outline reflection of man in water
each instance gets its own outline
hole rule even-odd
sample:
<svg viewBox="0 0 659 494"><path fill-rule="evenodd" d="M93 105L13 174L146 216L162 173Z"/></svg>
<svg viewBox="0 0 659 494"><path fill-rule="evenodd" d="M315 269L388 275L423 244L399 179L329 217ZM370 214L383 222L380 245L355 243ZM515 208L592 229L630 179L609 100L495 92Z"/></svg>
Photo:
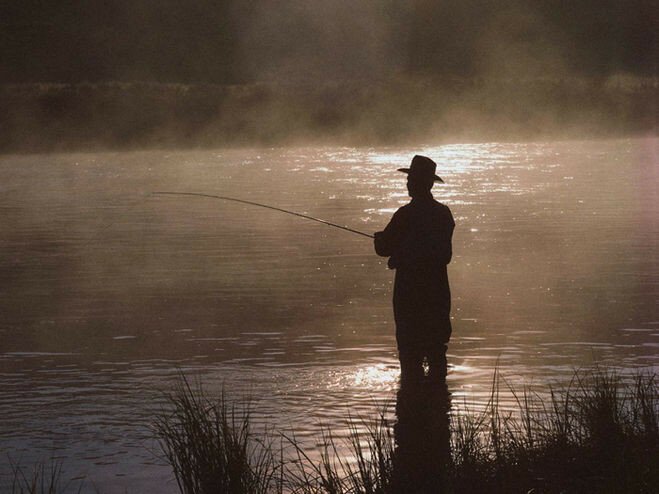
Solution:
<svg viewBox="0 0 659 494"><path fill-rule="evenodd" d="M393 426L396 445L393 456L392 487L391 492L398 494L439 494L447 491L447 472L450 465L450 432L449 415L451 403L446 381L441 380L414 382L402 380L397 396L396 407L397 423Z"/></svg>
<svg viewBox="0 0 659 494"><path fill-rule="evenodd" d="M388 265L390 269L396 269L393 303L402 379L415 379L424 377L423 362L427 360L430 376L440 378L446 375L446 346L451 334L450 309L450 295L447 268L452 256L452 236L455 223L448 207L434 200L431 189L435 181L444 182L435 174L436 164L430 158L416 155L413 159L410 167L398 170L408 174L407 188L412 201L397 211L384 231L375 234L375 249L377 254L389 258Z"/></svg>

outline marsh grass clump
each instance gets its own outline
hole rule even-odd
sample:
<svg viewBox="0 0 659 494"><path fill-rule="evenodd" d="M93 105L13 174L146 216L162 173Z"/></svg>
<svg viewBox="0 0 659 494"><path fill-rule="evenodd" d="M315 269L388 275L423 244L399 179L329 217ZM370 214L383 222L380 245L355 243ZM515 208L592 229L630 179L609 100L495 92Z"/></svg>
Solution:
<svg viewBox="0 0 659 494"><path fill-rule="evenodd" d="M38 462L30 470L10 458L8 459L13 475L9 493L14 494L63 494L67 492L75 492L80 493L83 487L82 483L79 484L77 490L73 488L74 481L81 478L75 479L66 483L62 482L63 472L63 467L61 462L52 460L47 464L42 461Z"/></svg>
<svg viewBox="0 0 659 494"><path fill-rule="evenodd" d="M200 385L194 390L184 378L170 398L173 411L162 414L155 422L166 459L172 465L181 493L221 493L366 494L406 494L414 491L408 473L421 463L443 471L430 473L440 480L430 492L450 492L455 494L532 492L537 493L651 493L659 483L659 392L655 376L646 373L627 378L605 369L590 372L577 372L569 384L560 388L550 387L544 392L516 391L495 371L488 405L479 412L456 406L447 416L448 406L442 411L434 407L424 416L431 421L421 426L411 442L400 435L405 431L410 432L410 425L401 421L401 402L397 403L398 422L394 425L388 418L390 407L383 407L375 420L349 420L348 436L338 437L336 431L326 427L321 430L319 450L314 454L306 450L294 437L282 436L292 447L275 454L267 435L253 436L250 431L250 415L228 405L223 394L215 402L204 396ZM447 457L427 460L428 455L443 454L442 444L437 449L428 443L445 440ZM514 407L501 405L502 388L513 399ZM433 428L443 423L447 434L433 433Z"/></svg>
<svg viewBox="0 0 659 494"><path fill-rule="evenodd" d="M251 433L249 408L239 408L229 405L223 393L217 400L209 399L198 382L194 388L183 375L176 389L169 397L172 408L171 412L162 412L156 419L154 425L164 456L171 466L181 493L191 494L229 493L234 494L276 492L279 485L281 462L277 461L267 435L256 437Z"/></svg>
<svg viewBox="0 0 659 494"><path fill-rule="evenodd" d="M450 475L454 492L575 492L653 492L659 482L659 439L657 428L659 413L658 391L654 375L637 374L633 379L624 379L613 371L596 370L590 373L576 373L570 384L562 390L550 388L548 395L537 395L526 390L521 394L507 386L517 405L517 412L503 412L499 402L501 380L495 372L490 399L485 411L480 414L456 413L452 420L452 446L453 470Z"/></svg>
<svg viewBox="0 0 659 494"><path fill-rule="evenodd" d="M340 440L334 437L329 429L325 428L321 433L320 460L314 461L294 438L288 438L294 449L296 458L287 467L287 485L292 493L299 494L385 494L391 492L394 467L393 463L395 443L390 423L386 417L387 407L383 407L375 421L349 419L348 437Z"/></svg>

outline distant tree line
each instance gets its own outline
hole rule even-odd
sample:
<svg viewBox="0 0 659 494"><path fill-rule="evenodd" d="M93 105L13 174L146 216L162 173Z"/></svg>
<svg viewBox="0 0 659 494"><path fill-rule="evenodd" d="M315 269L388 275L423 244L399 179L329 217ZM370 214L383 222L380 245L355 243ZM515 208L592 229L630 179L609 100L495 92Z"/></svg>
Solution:
<svg viewBox="0 0 659 494"><path fill-rule="evenodd" d="M402 143L483 141L630 136L656 132L656 110L657 82L651 79L602 82L592 78L555 80L547 79L491 79L456 77L415 77L394 78L381 82L354 81L317 83L190 84L138 83L20 84L0 84L0 153L162 147L197 147L308 144L372 145Z"/></svg>
<svg viewBox="0 0 659 494"><path fill-rule="evenodd" d="M273 79L380 78L403 72L435 76L518 76L566 73L599 77L621 72L647 76L656 75L656 16L654 0L497 0L299 0L101 0L21 1L0 3L0 82L93 82L114 80L233 84Z"/></svg>

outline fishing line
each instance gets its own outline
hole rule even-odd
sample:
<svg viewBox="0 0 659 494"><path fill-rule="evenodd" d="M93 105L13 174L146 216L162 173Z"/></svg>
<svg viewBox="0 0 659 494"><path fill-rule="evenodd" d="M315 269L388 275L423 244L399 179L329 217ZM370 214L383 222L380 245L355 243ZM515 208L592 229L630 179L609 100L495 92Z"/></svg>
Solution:
<svg viewBox="0 0 659 494"><path fill-rule="evenodd" d="M374 238L373 234L370 234L344 226L333 223L319 218L273 206L246 200L225 196L215 195L202 193L186 192L162 191L157 191L150 193L154 195L166 195L189 196L195 196L230 201L253 206L260 207L296 216L305 219L317 222L332 227L370 238Z"/></svg>

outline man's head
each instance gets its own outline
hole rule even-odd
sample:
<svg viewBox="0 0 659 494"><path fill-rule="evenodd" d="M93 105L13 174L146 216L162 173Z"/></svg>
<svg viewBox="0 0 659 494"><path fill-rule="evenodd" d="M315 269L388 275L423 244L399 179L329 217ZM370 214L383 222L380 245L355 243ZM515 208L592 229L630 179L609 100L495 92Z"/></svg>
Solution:
<svg viewBox="0 0 659 494"><path fill-rule="evenodd" d="M410 168L402 168L398 170L408 174L407 187L409 194L412 198L428 194L436 180L443 184L443 180L435 174L436 168L436 163L428 157L417 155L412 160Z"/></svg>
<svg viewBox="0 0 659 494"><path fill-rule="evenodd" d="M407 188L409 196L413 198L428 195L434 184L434 180L423 177L416 177L408 174L407 181Z"/></svg>

